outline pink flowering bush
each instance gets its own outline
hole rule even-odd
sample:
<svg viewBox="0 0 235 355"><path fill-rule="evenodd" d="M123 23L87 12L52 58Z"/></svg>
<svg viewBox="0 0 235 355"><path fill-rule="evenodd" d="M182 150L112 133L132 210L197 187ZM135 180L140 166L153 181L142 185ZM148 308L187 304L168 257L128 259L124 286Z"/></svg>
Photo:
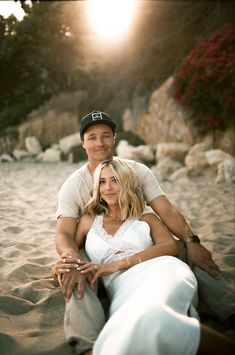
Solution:
<svg viewBox="0 0 235 355"><path fill-rule="evenodd" d="M192 118L197 126L205 131L218 128L223 130L235 117L235 26L231 24L225 24L220 30L214 33L205 40L198 46L192 50L180 66L175 76L174 85L174 96L179 102L193 110L194 114Z"/></svg>

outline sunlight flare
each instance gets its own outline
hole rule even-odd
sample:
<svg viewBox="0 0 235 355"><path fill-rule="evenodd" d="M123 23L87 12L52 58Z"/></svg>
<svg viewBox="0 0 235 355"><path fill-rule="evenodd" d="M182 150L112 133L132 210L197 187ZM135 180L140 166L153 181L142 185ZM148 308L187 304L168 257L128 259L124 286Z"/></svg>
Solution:
<svg viewBox="0 0 235 355"><path fill-rule="evenodd" d="M21 6L20 2L18 0L17 2L13 1L0 1L0 15L1 15L6 18L10 16L12 14L14 14L16 18L20 21L22 20L25 15L25 13Z"/></svg>
<svg viewBox="0 0 235 355"><path fill-rule="evenodd" d="M92 0L87 2L88 10L88 18L90 25L98 38L101 40L111 41L116 40L123 38L130 28L134 18L135 10L137 2L136 0Z"/></svg>

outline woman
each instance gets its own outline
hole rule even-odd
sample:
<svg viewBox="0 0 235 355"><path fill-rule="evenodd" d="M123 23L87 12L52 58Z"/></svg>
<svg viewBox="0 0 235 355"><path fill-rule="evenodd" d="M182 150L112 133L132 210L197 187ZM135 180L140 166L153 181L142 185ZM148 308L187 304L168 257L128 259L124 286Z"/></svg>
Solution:
<svg viewBox="0 0 235 355"><path fill-rule="evenodd" d="M94 345L93 354L106 355L112 353L112 355L169 354L180 354L185 355L196 354L198 349L213 354L225 353L225 345L228 353L232 353L233 344L219 334L199 324L196 310L197 286L195 277L188 266L176 258L178 254L176 242L154 214L143 214L144 202L137 176L127 164L117 159L113 159L102 163L96 170L94 181L93 196L87 206L87 215L81 217L76 234L76 242L80 248L83 244L92 263L81 262L78 268L82 274L90 276L90 282L92 286L100 276L111 299L110 316ZM69 270L67 261L65 266L60 265L58 271L62 273Z"/></svg>

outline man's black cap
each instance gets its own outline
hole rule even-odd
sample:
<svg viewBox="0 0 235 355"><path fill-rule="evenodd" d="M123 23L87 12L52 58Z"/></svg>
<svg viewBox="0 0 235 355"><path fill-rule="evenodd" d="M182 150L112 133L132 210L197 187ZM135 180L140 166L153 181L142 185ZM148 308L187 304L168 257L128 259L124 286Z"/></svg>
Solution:
<svg viewBox="0 0 235 355"><path fill-rule="evenodd" d="M97 111L92 111L92 112L86 115L81 119L80 128L80 135L82 140L84 135L84 134L87 129L92 126L98 124L102 124L102 123L107 125L110 126L114 134L115 134L116 124L113 122L111 117L107 114L103 112Z"/></svg>

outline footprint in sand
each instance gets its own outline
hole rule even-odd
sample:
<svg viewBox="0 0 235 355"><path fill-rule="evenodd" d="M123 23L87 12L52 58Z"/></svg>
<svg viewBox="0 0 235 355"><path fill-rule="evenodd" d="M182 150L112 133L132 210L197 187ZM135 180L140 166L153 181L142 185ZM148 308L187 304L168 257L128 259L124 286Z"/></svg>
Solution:
<svg viewBox="0 0 235 355"><path fill-rule="evenodd" d="M6 227L4 230L5 232L17 234L21 233L23 230L23 228L16 226L9 226L11 227Z"/></svg>

